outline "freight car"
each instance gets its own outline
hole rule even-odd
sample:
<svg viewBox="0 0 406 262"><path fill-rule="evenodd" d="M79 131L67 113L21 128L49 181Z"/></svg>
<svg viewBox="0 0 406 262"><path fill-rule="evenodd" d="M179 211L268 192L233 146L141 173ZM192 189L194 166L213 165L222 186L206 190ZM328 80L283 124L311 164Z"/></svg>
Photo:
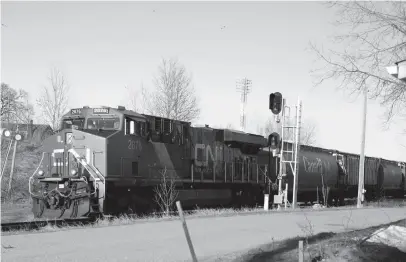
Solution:
<svg viewBox="0 0 406 262"><path fill-rule="evenodd" d="M297 199L301 202L312 202L317 200L317 192L319 192L319 199L322 200L322 189L329 187L328 200L330 206L335 199L335 203L343 203L346 188L343 169L338 164L337 159L332 150L309 146L301 145L299 153L299 169L298 184ZM277 175L280 171L279 158L272 158L268 149L263 148L261 153L259 155L260 163L264 163L268 162L270 169L269 176L274 183L277 184ZM283 179L283 189L285 188L285 184L288 183L288 200L292 202L293 180L292 166L284 164L282 173L287 175ZM292 143L285 143L284 147L288 152L292 150ZM285 153L284 159L287 160L292 158L291 154ZM278 190L274 190L273 193L276 194Z"/></svg>
<svg viewBox="0 0 406 262"><path fill-rule="evenodd" d="M262 200L267 181L266 176L267 164L258 164L258 151L268 143L264 137L226 129L214 129L207 126L201 127L192 127L190 122L177 121L165 118L148 115L142 115L119 106L118 108L103 107L97 108L82 107L70 110L61 120L61 130L43 142L43 157L30 190L33 200L33 212L36 217L59 218L91 216L101 214L115 214L130 210L137 212L147 212L157 209L157 203L153 200L157 195L154 189L160 185L173 185L178 193L177 199L182 201L182 205L186 208L196 206L230 206L253 205Z"/></svg>
<svg viewBox="0 0 406 262"><path fill-rule="evenodd" d="M379 158L365 157L364 180L365 198L368 200L378 199L385 196L399 197L403 198L406 191L404 163L397 162ZM345 173L346 197L351 198L356 197L358 193L359 169L360 156L358 155L337 151L333 154L336 155L337 159Z"/></svg>
<svg viewBox="0 0 406 262"><path fill-rule="evenodd" d="M320 201L322 198L322 188L329 188L328 198L327 201L330 206L333 202L337 205L343 205L345 198L352 198L357 197L358 191L359 167L359 162L360 156L335 150L302 145L301 144L299 154L298 201L305 202L313 202L317 200L317 193ZM403 198L406 192L405 173L405 163L369 157L365 157L365 179L364 177L365 200L375 200L385 196ZM259 154L259 163L267 163L270 167L269 174L270 180L277 182L277 174L279 174L279 157L273 158L267 149L263 148ZM284 173L283 184L288 183L288 200L292 202L293 182L293 177L292 168L288 166L283 166ZM292 150L292 143L285 143L284 147L288 151ZM289 159L290 155L285 154L284 158ZM273 194L278 192L274 189Z"/></svg>

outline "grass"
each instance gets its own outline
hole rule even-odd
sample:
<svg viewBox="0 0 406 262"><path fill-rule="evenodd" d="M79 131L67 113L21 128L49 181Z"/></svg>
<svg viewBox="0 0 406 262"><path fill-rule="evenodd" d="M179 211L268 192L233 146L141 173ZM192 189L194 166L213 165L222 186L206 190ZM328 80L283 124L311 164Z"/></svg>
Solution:
<svg viewBox="0 0 406 262"><path fill-rule="evenodd" d="M48 225L37 230L30 230L31 233L49 232L85 228L89 228L113 226L128 225L139 223L144 223L165 221L169 221L178 219L177 212L173 211L168 215L163 215L163 213L157 213L146 216L124 215L113 218L102 218L91 224L80 226L69 226L61 227L50 225ZM202 218L238 216L258 214L256 215L265 215L271 213L283 213L300 212L312 210L312 207L307 207L294 210L289 209L285 210L283 209L279 211L275 209L273 209L266 211L261 208L249 208L235 209L229 208L219 209L198 209L191 211L184 211L185 218L190 219ZM394 207L405 206L406 201L396 201L380 202L379 207ZM353 206L346 206L344 207L337 207L316 209L313 211L346 210L356 208ZM4 235L27 233L27 229L20 229L7 232L2 232L2 235ZM363 208L373 208L379 206L376 204L371 203L368 205ZM12 208L13 204L7 204L5 207ZM32 219L27 219L23 220L19 220L22 222L27 221L32 221ZM25 208L27 212L31 212L31 208ZM22 206L26 206L28 204L21 204ZM38 220L45 220L43 219L35 219Z"/></svg>
<svg viewBox="0 0 406 262"><path fill-rule="evenodd" d="M327 232L318 234L308 234L304 237L298 237L276 242L272 242L255 249L249 251L237 258L229 259L225 257L220 260L223 261L246 262L284 261L298 261L298 241L303 239L304 245L304 261L352 261L356 262L377 261L406 261L406 254L395 248L385 245L366 242L364 240L372 234L378 229L391 225L406 226L406 219L396 222L364 229L340 233ZM309 232L312 229L307 228Z"/></svg>

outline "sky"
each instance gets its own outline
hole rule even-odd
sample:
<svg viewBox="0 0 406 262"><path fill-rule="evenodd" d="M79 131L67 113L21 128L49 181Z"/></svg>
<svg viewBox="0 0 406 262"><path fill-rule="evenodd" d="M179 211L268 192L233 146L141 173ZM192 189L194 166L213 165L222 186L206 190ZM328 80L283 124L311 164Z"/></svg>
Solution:
<svg viewBox="0 0 406 262"><path fill-rule="evenodd" d="M201 110L200 117L193 123L214 126L231 124L238 128L240 113L240 95L236 89L236 79L245 77L253 81L247 104L247 131L256 133L258 125L263 125L272 114L268 108L268 95L273 92L281 92L289 104L294 105L299 96L303 104L303 119L317 124L317 146L359 154L361 145L362 97L351 97L336 88L338 83L330 81L314 88L310 71L315 68L315 55L308 51L310 41L327 48L329 44L328 38L337 30L331 23L335 18L334 10L326 8L321 2L259 2L255 3L231 2L176 2L7 2L2 1L1 20L6 26L1 28L1 80L17 90L21 88L30 93L30 100L34 103L46 82L51 68L56 67L63 73L70 86L69 108L102 105L115 107L128 104L128 94L124 86L137 90L142 84L149 91L153 86L153 78L156 74L162 58L176 58L191 74ZM377 101L369 100L365 151L367 155L402 161L406 161L406 140L399 125L393 124L387 130L382 128L384 110Z"/></svg>

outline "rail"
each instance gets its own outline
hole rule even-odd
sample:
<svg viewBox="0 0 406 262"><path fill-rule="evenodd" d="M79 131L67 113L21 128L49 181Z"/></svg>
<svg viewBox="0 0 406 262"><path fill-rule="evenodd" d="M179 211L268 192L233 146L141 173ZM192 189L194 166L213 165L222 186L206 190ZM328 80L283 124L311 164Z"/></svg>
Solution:
<svg viewBox="0 0 406 262"><path fill-rule="evenodd" d="M77 218L77 219L43 220L33 221L21 222L1 223L2 232L4 232L16 230L36 230L49 225L54 226L60 227L73 226L82 226L87 224L94 223L96 220L93 218Z"/></svg>

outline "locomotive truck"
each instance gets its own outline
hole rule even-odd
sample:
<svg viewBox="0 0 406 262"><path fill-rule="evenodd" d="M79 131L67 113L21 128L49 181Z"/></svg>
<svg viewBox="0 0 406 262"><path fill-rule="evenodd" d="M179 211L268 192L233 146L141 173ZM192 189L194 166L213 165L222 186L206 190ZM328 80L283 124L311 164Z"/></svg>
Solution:
<svg viewBox="0 0 406 262"><path fill-rule="evenodd" d="M69 218L104 215L113 215L129 211L140 213L147 213L158 209L157 200L157 186L168 183L176 189L177 195L176 199L181 201L184 208L221 206L226 207L252 206L263 203L264 193L275 194L276 175L279 171L279 161L267 148L268 140L262 136L226 129L217 129L207 126L193 127L190 122L179 121L161 117L137 113L120 106L116 108L108 107L84 107L71 110L61 118L61 129L44 141L42 158L38 167L30 181L30 192L33 199L33 212L35 217L58 218ZM316 192L321 190L321 185L330 186L330 199L342 199L353 193L356 177L357 156L336 151L301 145L299 157L298 201L314 201L317 197ZM404 177L404 164L383 160L372 159L366 166L366 184L384 191L403 196L405 188ZM293 185L293 176L290 168L285 168L285 179L288 183L290 193Z"/></svg>

